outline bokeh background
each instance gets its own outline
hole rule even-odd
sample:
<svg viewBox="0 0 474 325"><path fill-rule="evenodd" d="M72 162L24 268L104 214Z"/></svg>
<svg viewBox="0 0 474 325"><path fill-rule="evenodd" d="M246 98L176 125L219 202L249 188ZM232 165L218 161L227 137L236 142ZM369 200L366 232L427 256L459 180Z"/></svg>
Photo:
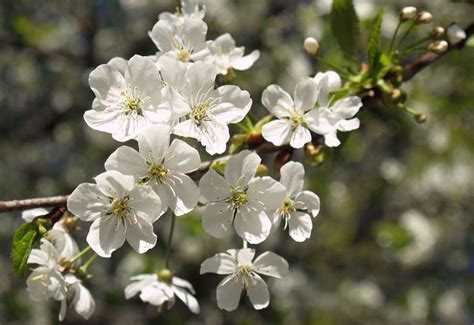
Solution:
<svg viewBox="0 0 474 325"><path fill-rule="evenodd" d="M154 225L160 242L148 255L142 257L125 246L109 260L98 259L91 268L94 276L87 284L96 298L97 308L89 323L94 324L150 324L155 323L186 324L471 324L474 320L474 49L453 52L418 75L403 87L409 94L408 105L428 115L428 121L420 126L404 113L373 103L360 111L361 128L351 133L342 147L332 150L321 167L307 167L306 186L319 195L323 204L320 214L315 221L311 239L299 244L292 241L285 232L276 233L256 249L260 252L272 250L287 258L290 264L290 277L269 282L272 303L264 311L255 311L245 298L234 313L223 312L216 307L215 288L221 277L211 275L199 276L199 265L206 258L218 252L242 245L239 239L215 240L202 230L198 211L178 219L171 265L179 276L189 279L196 288L202 314L194 316L179 302L169 311L158 314L154 307L142 303L138 298L126 302L122 293L129 276L162 266L169 218L163 217ZM70 193L79 184L102 172L105 159L119 146L110 136L87 128L82 118L84 111L90 108L93 97L87 83L88 74L93 68L115 56L130 57L134 54L149 55L157 51L147 34L162 11L175 11L177 1L163 0L59 1L1 0L0 8L0 200L26 198ZM335 64L344 63L329 26L330 0L299 1L271 0L203 0L207 8L208 40L226 32L231 33L239 46L262 51L261 59L250 70L238 73L234 83L249 91L254 101L252 115L261 116L266 113L260 102L261 93L268 84L278 83L291 92L298 77L312 75L327 68L309 59L303 51L302 42L307 35L320 39L322 56ZM13 231L22 221L19 213L0 214L0 324L44 324L57 323L58 302L40 303L30 301L24 287L13 277L8 257ZM384 41L391 36L398 20L398 10L404 5L416 5L432 12L435 23L417 29L417 37L425 36L435 24L445 26L454 21L463 27L472 22L474 6L465 1L383 1L355 0L356 9L363 26L367 26L380 8L385 8L383 31ZM69 310L65 324L83 324L83 320ZM84 246L88 223L73 235ZM362 29L362 39L366 39L368 29Z"/></svg>

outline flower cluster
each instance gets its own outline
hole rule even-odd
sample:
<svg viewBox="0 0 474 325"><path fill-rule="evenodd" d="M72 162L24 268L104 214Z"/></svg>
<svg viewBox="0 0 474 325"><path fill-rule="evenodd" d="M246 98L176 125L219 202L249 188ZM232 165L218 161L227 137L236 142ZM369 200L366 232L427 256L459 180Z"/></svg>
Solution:
<svg viewBox="0 0 474 325"><path fill-rule="evenodd" d="M36 265L28 277L26 282L28 291L31 299L35 301L43 301L51 298L61 302L61 306L59 316L61 322L65 317L68 305L72 305L77 313L86 319L90 317L95 309L95 302L91 294L87 288L83 286L79 267L80 263L80 259L76 258L79 253L77 244L60 221L56 223L52 229L47 232L41 240L41 244L39 249L32 249L32 250L26 263ZM35 210L26 214L26 219L30 215L37 216L41 211Z"/></svg>
<svg viewBox="0 0 474 325"><path fill-rule="evenodd" d="M245 150L221 160L225 166L221 174L210 163L202 165L198 150L178 137L196 139L210 155L223 154L230 139L229 124L241 123L253 105L249 93L234 85L219 85L219 75L228 82L236 70L247 70L260 57L257 49L245 56L243 47L237 47L229 34L223 34L213 41L206 41L207 26L204 21L205 9L192 0L184 0L176 13L162 13L149 34L159 51L153 56L134 56L128 60L115 58L93 70L89 77L89 84L95 96L91 109L84 113L85 122L93 129L109 133L118 142L135 140L139 149L124 145L115 150L105 162L105 172L95 177L93 183L81 183L68 198L67 209L82 221L91 223L86 241L97 256L108 258L126 242L140 255L153 248L158 243L153 224L169 210L172 220L169 245L171 241L175 216L182 216L194 210L200 200L203 207L202 221L203 229L213 237L222 238L234 230L244 241L244 249L231 249L208 259L201 265L201 273L229 274L217 287L217 301L220 308L230 311L237 308L242 290L246 290L255 309L267 308L270 299L267 286L259 274L280 278L288 275L288 263L275 253L265 252L252 262L256 251L246 246L259 244L282 227L294 241L301 242L311 237L312 219L318 215L320 207L319 196L304 189L304 166L297 162L288 162L281 169L280 182L269 176L256 176L263 159L255 151ZM262 94L262 104L278 119L264 124L260 131L263 138L277 146L288 144L296 149L314 140L311 131L322 136L327 147L340 145L336 132L358 129L359 121L355 116L362 104L359 97L344 98L336 93L341 87L341 79L336 72L317 73L314 78L303 78L296 85L293 97L277 85L270 85ZM77 312L87 318L95 307L92 298L73 271L77 269L79 252L72 238L65 232L58 236L56 227L47 233L52 242L43 239L40 249L33 250L28 263L41 265L28 277L28 288L33 299L53 298L64 303L72 301ZM124 292L127 299L139 294L141 300L161 308L166 303L170 308L178 297L194 314L200 311L191 283L176 276L169 268L167 255L165 268L154 273L134 276ZM197 185L192 177L200 171L205 172ZM64 318L65 306L61 311L60 319Z"/></svg>

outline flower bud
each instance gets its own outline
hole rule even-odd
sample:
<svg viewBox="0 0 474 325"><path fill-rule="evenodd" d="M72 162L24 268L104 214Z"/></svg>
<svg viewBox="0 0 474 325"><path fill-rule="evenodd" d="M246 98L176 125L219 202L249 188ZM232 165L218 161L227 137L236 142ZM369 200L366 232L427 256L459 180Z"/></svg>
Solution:
<svg viewBox="0 0 474 325"><path fill-rule="evenodd" d="M332 71L328 71L323 73L322 72L318 72L313 78L316 83L319 83L324 76L328 77L327 78L328 84L328 91L330 92L334 92L340 89L342 84L342 81L340 77L336 72Z"/></svg>
<svg viewBox="0 0 474 325"><path fill-rule="evenodd" d="M400 12L400 20L405 21L414 19L417 13L417 8L412 6L408 6L403 8L402 8Z"/></svg>
<svg viewBox="0 0 474 325"><path fill-rule="evenodd" d="M414 117L417 123L423 123L427 120L427 116L425 114L419 113L415 115L414 116Z"/></svg>
<svg viewBox="0 0 474 325"><path fill-rule="evenodd" d="M467 36L465 31L455 24L453 24L447 27L447 34L449 42L452 46L466 39Z"/></svg>
<svg viewBox="0 0 474 325"><path fill-rule="evenodd" d="M431 35L435 38L439 38L445 35L446 31L445 30L442 26L438 26L434 27L431 33Z"/></svg>
<svg viewBox="0 0 474 325"><path fill-rule="evenodd" d="M304 44L304 48L307 53L311 56L316 57L319 55L319 45L318 41L314 38L313 37L309 37L305 39Z"/></svg>
<svg viewBox="0 0 474 325"><path fill-rule="evenodd" d="M432 20L432 15L430 12L426 11L421 11L417 13L416 18L416 23L421 24L427 24L431 22Z"/></svg>
<svg viewBox="0 0 474 325"><path fill-rule="evenodd" d="M261 164L257 167L256 176L263 176L267 175L268 171L268 167L266 165L262 164Z"/></svg>
<svg viewBox="0 0 474 325"><path fill-rule="evenodd" d="M428 50L432 52L439 53L445 52L448 48L448 42L444 40L439 40L441 41L436 41L429 44L428 45Z"/></svg>

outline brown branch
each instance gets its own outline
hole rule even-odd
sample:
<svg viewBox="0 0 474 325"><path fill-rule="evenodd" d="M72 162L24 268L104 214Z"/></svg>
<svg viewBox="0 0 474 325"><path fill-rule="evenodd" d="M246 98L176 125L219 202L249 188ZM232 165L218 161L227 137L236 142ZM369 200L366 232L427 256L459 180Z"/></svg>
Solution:
<svg viewBox="0 0 474 325"><path fill-rule="evenodd" d="M466 35L466 39L454 45L449 47L447 50L441 53L428 53L421 56L414 61L405 65L404 69L403 78L403 83L409 80L418 73L430 65L446 55L452 51L456 49L458 50L464 48L465 45L470 36L474 35L474 23L472 23L465 29Z"/></svg>
<svg viewBox="0 0 474 325"><path fill-rule="evenodd" d="M62 207L66 206L68 195L58 196L38 198L21 200L4 201L0 201L0 213L8 212L13 211L17 211L41 207Z"/></svg>

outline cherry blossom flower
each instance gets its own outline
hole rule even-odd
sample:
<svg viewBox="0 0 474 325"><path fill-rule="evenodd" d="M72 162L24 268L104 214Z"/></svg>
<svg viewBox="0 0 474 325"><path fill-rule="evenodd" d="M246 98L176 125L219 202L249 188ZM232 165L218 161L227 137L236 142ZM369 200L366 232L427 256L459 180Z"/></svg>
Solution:
<svg viewBox="0 0 474 325"><path fill-rule="evenodd" d="M148 58L136 55L127 62L127 69L123 71L123 62L119 59L99 66L90 73L89 84L96 97L93 102L92 109L85 112L84 119L91 128L104 132L110 133L115 140L123 142L135 138L139 131L146 125L160 123L167 123L171 115L170 103L162 95L162 83L158 67Z"/></svg>
<svg viewBox="0 0 474 325"><path fill-rule="evenodd" d="M136 295L140 292L140 298L143 302L147 302L161 308L166 301L169 307L175 303L175 295L188 307L190 311L196 314L200 313L200 308L198 302L194 296L195 292L192 285L187 281L176 276L173 276L169 270L163 270L154 274L144 274L131 277L131 282L125 289L125 296L127 300Z"/></svg>
<svg viewBox="0 0 474 325"><path fill-rule="evenodd" d="M217 67L219 74L226 75L230 69L241 70L246 70L250 68L260 56L260 52L257 50L252 51L249 55L244 56L245 47L236 47L235 42L231 35L227 33L225 33L209 43L210 52L213 57L213 64Z"/></svg>
<svg viewBox="0 0 474 325"><path fill-rule="evenodd" d="M167 53L171 54L178 60L184 62L193 62L210 59L210 53L206 42L207 24L200 19L189 17L183 17L178 20L160 19L153 27L149 34L149 36L160 51L159 55Z"/></svg>
<svg viewBox="0 0 474 325"><path fill-rule="evenodd" d="M309 129L314 132L323 135L325 140L325 144L330 147L335 147L340 145L341 143L337 137L337 131L345 132L358 129L360 125L360 122L358 118L353 118L357 113L362 105L361 99L355 95L338 100L331 106L322 106L309 112L306 117L306 122Z"/></svg>
<svg viewBox="0 0 474 325"><path fill-rule="evenodd" d="M323 82L322 78L326 76L327 80L327 92L334 92L340 89L342 84L342 81L339 75L334 71L328 71L324 72L318 72L313 78L315 82L319 84L319 83ZM327 98L326 96L322 97L319 98L320 105L325 105L328 103L322 103L321 100L323 98ZM324 88L321 89L324 90Z"/></svg>
<svg viewBox="0 0 474 325"><path fill-rule="evenodd" d="M28 264L36 264L38 265L31 273L28 277L26 282L28 291L31 299L35 301L42 301L51 298L60 301L66 298L66 284L62 272L65 267L58 263L61 258L53 244L47 240L43 238L39 249L32 249L27 261Z"/></svg>
<svg viewBox="0 0 474 325"><path fill-rule="evenodd" d="M217 70L212 64L204 62L197 62L188 66L184 73L178 67L174 73L171 69L165 71L165 82L170 82L171 85L181 84L181 86L176 90L174 98L172 98L172 105L189 112L185 119L180 121L173 129L173 133L180 136L194 138L206 147L206 151L211 155L223 153L226 148L226 144L230 138L228 124L240 122L246 115L252 106L252 101L248 92L241 90L238 86L228 85L222 86L215 89L214 87ZM181 83L176 81L181 79ZM169 80L175 80L171 83Z"/></svg>
<svg viewBox="0 0 474 325"><path fill-rule="evenodd" d="M307 118L320 96L320 93L325 92L327 87L327 77L323 77L320 84L309 78L301 78L295 87L293 99L287 92L277 85L271 85L266 88L262 95L262 102L269 112L279 118L266 124L262 128L262 134L265 139L277 146L289 143L294 148L301 148L307 143L311 141L311 134L308 128L308 123Z"/></svg>
<svg viewBox="0 0 474 325"><path fill-rule="evenodd" d="M311 216L316 218L320 209L320 201L317 195L310 191L303 191L305 170L301 163L290 161L283 166L280 171L281 174L280 183L286 187L286 196L280 207L276 210L273 216L273 222L274 228L278 227L283 220L284 222L284 228L288 227L290 237L299 243L311 237L312 223Z"/></svg>
<svg viewBox="0 0 474 325"><path fill-rule="evenodd" d="M64 226L63 223L64 218L59 221L55 223L51 229L45 233L44 237L53 244L57 251L59 255L66 260L71 259L79 253L78 247L75 241Z"/></svg>
<svg viewBox="0 0 474 325"><path fill-rule="evenodd" d="M177 216L190 212L196 205L199 197L199 189L192 179L185 174L198 169L200 165L200 159L198 151L183 141L175 138L170 145L170 127L166 125L155 125L146 128L138 137L139 152L127 146L120 146L107 160L104 167L108 170L115 170L125 175L132 175L139 184L150 185L160 198L163 213L170 207Z"/></svg>
<svg viewBox="0 0 474 325"><path fill-rule="evenodd" d="M153 231L152 223L158 219L161 208L161 202L159 197L150 186L136 186L134 177L122 174L116 171L107 171L95 177L96 184L88 183L81 183L68 198L68 210L84 221L92 221L87 238L87 242L100 257L110 257L112 252L121 247L126 240L139 253L144 253L155 246L157 238Z"/></svg>
<svg viewBox="0 0 474 325"><path fill-rule="evenodd" d="M49 211L43 208L36 208L32 209L24 210L21 215L22 218L25 222L30 223L37 217L46 215L50 212Z"/></svg>
<svg viewBox="0 0 474 325"><path fill-rule="evenodd" d="M205 16L206 10L204 5L200 5L198 1L194 0L181 0L181 7L176 9L178 10L174 13L164 12L159 15L159 20L167 20L170 22L179 26L184 24L186 18L191 18L198 19L202 20Z"/></svg>
<svg viewBox="0 0 474 325"><path fill-rule="evenodd" d="M283 185L269 177L260 177L254 178L257 169L262 159L255 153L245 150L228 159L225 171L225 177L220 176L212 167L201 179L199 184L202 196L208 201L202 216L203 228L211 235L218 238L224 237L233 224L238 235L250 243L255 244L260 243L268 237L271 229L271 222L269 217L280 205L284 198L285 190Z"/></svg>
<svg viewBox="0 0 474 325"><path fill-rule="evenodd" d="M287 261L280 256L272 252L266 252L257 257L253 263L252 261L255 255L255 249L246 249L230 249L225 253L216 254L212 257L205 260L201 265L200 274L209 273L223 274L228 275L218 284L216 294L218 307L227 311L233 311L238 307L242 290L246 290L251 302L255 309L261 309L266 308L269 304L270 298L267 285L259 274L265 275L277 278L285 278L289 273Z"/></svg>
<svg viewBox="0 0 474 325"><path fill-rule="evenodd" d="M65 281L67 285L68 290L67 297L61 300L61 305L59 317L60 321L64 320L68 306L68 302L73 306L76 313L82 316L86 320L90 318L93 313L95 309L95 302L90 292L87 288L83 286L81 281L75 276L71 274L67 274L65 277Z"/></svg>

